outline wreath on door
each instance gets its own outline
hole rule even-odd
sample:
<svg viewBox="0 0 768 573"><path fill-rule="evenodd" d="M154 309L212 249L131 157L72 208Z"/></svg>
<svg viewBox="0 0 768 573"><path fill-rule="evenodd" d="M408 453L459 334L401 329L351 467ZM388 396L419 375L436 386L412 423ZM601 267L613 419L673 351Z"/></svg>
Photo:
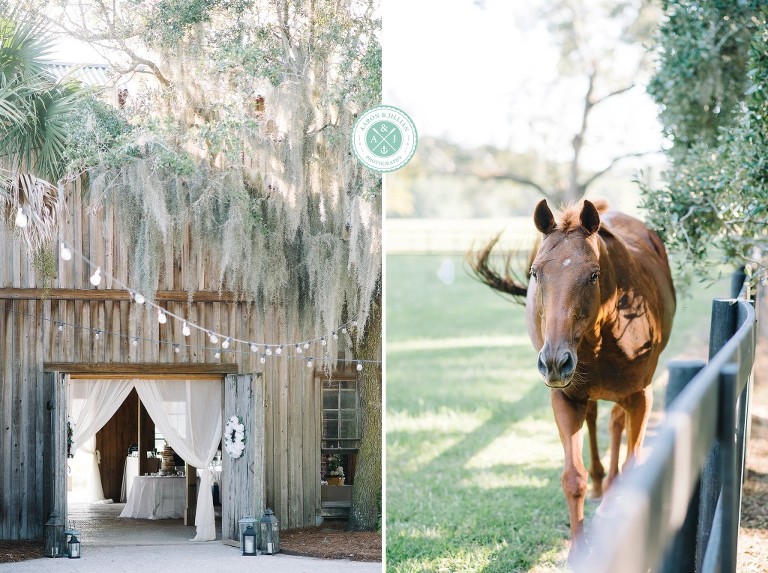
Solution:
<svg viewBox="0 0 768 573"><path fill-rule="evenodd" d="M230 456L235 459L241 457L244 451L246 438L244 425L238 416L232 415L228 420L225 426L223 439L225 449Z"/></svg>

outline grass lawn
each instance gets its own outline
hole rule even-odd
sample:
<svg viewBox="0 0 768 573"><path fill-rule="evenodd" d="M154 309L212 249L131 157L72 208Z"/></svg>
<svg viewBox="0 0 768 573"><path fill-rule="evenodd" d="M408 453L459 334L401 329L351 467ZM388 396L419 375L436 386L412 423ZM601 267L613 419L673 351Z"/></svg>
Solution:
<svg viewBox="0 0 768 573"><path fill-rule="evenodd" d="M388 572L503 572L559 570L565 558L569 514L561 491L562 452L549 402L549 393L535 367L536 355L527 337L523 310L466 275L461 257L421 256L389 256L387 260L386 313L387 370L386 375L386 552ZM708 289L698 288L690 298L679 300L673 338L661 361L680 355L705 357L711 298L729 295L726 278ZM601 448L607 454L607 416L610 409L607 404L600 407ZM453 263L456 280L448 285L437 276L439 267L446 274Z"/></svg>

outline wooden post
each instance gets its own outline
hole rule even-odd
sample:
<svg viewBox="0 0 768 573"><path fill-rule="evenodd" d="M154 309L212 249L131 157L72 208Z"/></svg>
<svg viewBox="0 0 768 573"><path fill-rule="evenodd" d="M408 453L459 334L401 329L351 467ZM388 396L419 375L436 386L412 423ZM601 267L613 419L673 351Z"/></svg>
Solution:
<svg viewBox="0 0 768 573"><path fill-rule="evenodd" d="M184 524L188 526L195 526L197 497L198 493L197 488L197 468L185 462L185 483L186 487L185 492L186 498L185 503Z"/></svg>
<svg viewBox="0 0 768 573"><path fill-rule="evenodd" d="M697 526L699 521L701 480L694 490L683 525L675 537L661 564L660 573L696 573L696 552L690 550L696 546ZM665 399L665 406L668 410L670 405L685 388L688 384L705 366L705 362L701 360L675 360L670 362L668 367L669 375Z"/></svg>
<svg viewBox="0 0 768 573"><path fill-rule="evenodd" d="M722 486L720 473L722 468L720 444L716 442L708 455L702 472L700 496L700 504L696 551L696 570L700 571L703 564L706 547L709 542L714 516ZM714 299L712 305L709 353L710 361L735 333L736 329L738 305L734 299Z"/></svg>

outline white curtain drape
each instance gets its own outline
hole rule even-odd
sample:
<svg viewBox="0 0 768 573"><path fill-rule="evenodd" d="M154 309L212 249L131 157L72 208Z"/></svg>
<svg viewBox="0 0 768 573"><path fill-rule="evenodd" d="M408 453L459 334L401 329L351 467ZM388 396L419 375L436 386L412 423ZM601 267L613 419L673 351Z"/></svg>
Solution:
<svg viewBox="0 0 768 573"><path fill-rule="evenodd" d="M135 386L141 400L151 417L170 446L189 464L203 469L199 487L195 524L197 529L194 541L208 541L216 538L213 498L211 493L212 477L208 468L219 446L222 429L222 411L221 384L205 380L135 380Z"/></svg>
<svg viewBox="0 0 768 573"><path fill-rule="evenodd" d="M96 502L104 499L95 445L95 435L112 417L133 388L133 382L128 380L77 380L70 382L68 411L75 424L73 432L73 444L72 449L78 464L84 471L86 478L86 484L83 501Z"/></svg>

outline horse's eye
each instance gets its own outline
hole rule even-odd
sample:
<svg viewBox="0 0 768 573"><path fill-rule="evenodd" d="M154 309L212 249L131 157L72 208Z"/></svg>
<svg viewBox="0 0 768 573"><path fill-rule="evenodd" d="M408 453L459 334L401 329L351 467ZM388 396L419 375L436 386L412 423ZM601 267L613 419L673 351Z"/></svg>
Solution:
<svg viewBox="0 0 768 573"><path fill-rule="evenodd" d="M599 272L595 271L590 275L589 282L591 284L596 284L598 280L599 276Z"/></svg>

